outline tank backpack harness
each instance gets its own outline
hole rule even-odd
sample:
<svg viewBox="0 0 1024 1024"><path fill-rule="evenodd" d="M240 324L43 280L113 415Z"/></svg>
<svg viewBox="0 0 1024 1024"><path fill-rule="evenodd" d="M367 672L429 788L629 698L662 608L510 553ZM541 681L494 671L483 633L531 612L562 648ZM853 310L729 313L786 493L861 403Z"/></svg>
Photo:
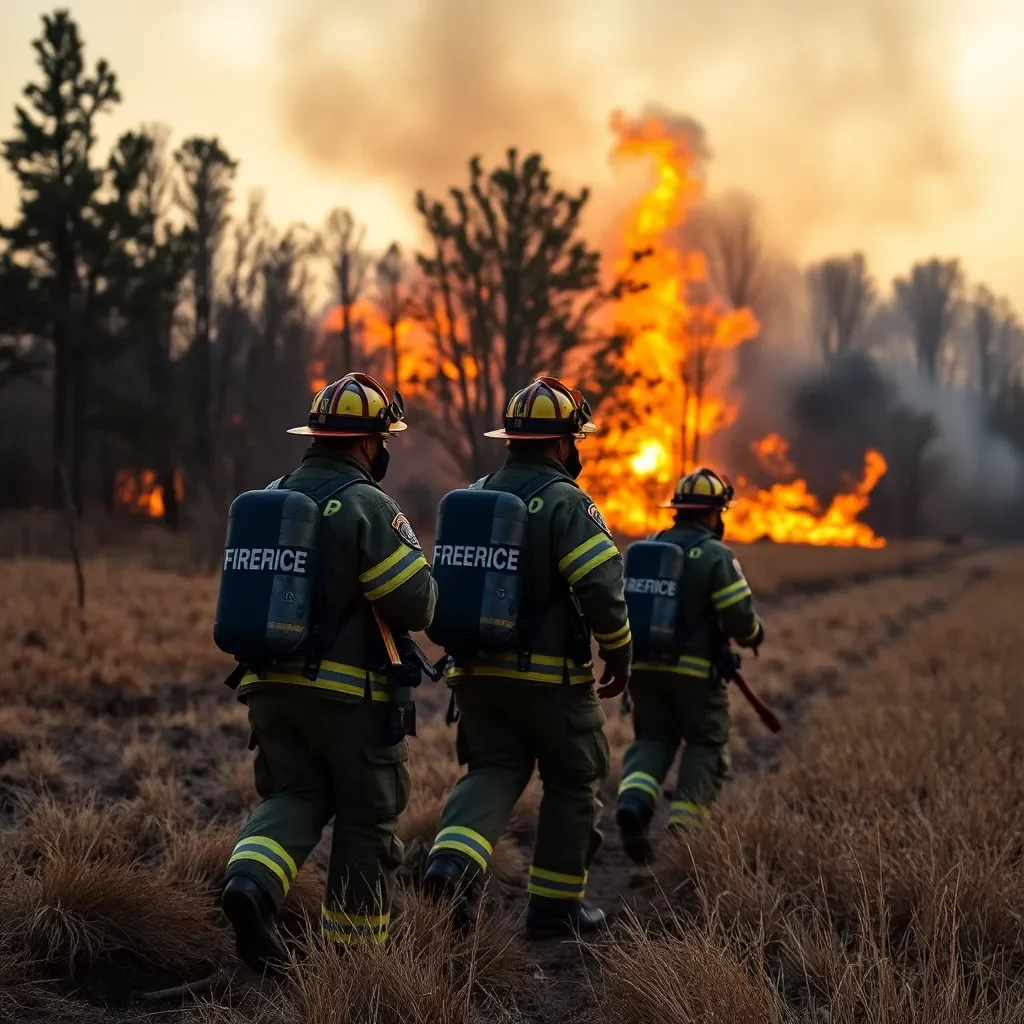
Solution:
<svg viewBox="0 0 1024 1024"><path fill-rule="evenodd" d="M532 597L527 546L529 516L540 494L555 481L574 482L561 475L540 474L513 491L488 489L489 475L467 488L451 491L440 502L431 571L438 586L437 610L426 635L456 659L482 654L517 651L517 670L529 672L534 640L553 601L566 598L570 606L570 654L574 660L589 658L589 637L578 606L567 584L538 599Z"/></svg>
<svg viewBox="0 0 1024 1024"><path fill-rule="evenodd" d="M348 618L356 609L358 597L331 620L327 613L321 539L321 507L356 482L373 483L360 474L335 475L307 492L283 487L287 477L278 478L264 489L244 492L231 503L214 627L214 640L219 649L234 656L239 663L224 682L234 690L248 671L259 674L284 661L304 658L303 676L315 681L321 660Z"/></svg>
<svg viewBox="0 0 1024 1024"><path fill-rule="evenodd" d="M704 542L709 538L705 535L698 536L693 544L683 545L659 540L663 533L657 533L650 540L635 542L627 549L625 559L625 596L633 638L634 660L674 664L701 623L701 618L684 636L682 628L683 618L686 613L681 590L688 560L699 556Z"/></svg>

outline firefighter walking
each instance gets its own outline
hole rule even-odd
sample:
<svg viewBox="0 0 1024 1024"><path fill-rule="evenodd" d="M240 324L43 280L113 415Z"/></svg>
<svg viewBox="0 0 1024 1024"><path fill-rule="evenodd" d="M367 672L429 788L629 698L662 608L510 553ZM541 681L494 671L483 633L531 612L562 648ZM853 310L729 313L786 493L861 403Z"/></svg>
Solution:
<svg viewBox="0 0 1024 1024"><path fill-rule="evenodd" d="M382 942L387 936L395 872L403 860L403 848L394 831L410 792L407 743L389 727L392 696L385 674L385 659L373 612L399 636L430 624L437 590L415 534L396 503L379 486L388 466L387 438L406 427L400 395L389 396L373 378L353 372L323 389L313 400L307 424L289 432L313 436L300 467L276 483L277 487L316 496L331 492L333 480L345 483L336 495L320 502L321 564L325 582L322 630L325 654L310 672L301 660L243 674L237 691L247 705L255 750L255 785L262 800L242 830L227 866L222 905L234 928L240 957L255 970L287 958L275 919L302 864L319 842L324 825L334 818L333 838L321 919L323 935L340 946L360 941Z"/></svg>
<svg viewBox="0 0 1024 1024"><path fill-rule="evenodd" d="M636 741L626 750L615 815L627 854L639 864L647 861L652 853L648 830L662 786L680 746L685 745L670 806L669 829L681 831L705 821L724 780L728 777L730 719L728 681L718 664L728 653L729 640L755 650L764 640L764 627L755 611L751 589L730 549L723 543L724 527L723 514L733 497L733 487L711 470L701 468L681 478L668 507L676 510L675 526L651 538L682 548L684 569L680 582L677 656L669 663L636 661L630 687Z"/></svg>
<svg viewBox="0 0 1024 1024"><path fill-rule="evenodd" d="M555 378L541 378L513 396L506 409L503 428L485 435L507 441L508 453L501 470L473 486L520 494L527 506L525 557L531 610L527 650L455 654L455 666L448 678L459 707L457 746L459 761L469 768L448 797L425 870L425 886L435 897L454 898L458 923L470 924L475 916L475 891L509 816L536 768L544 787L528 884L527 935L537 937L593 930L604 922L603 912L584 903L589 866L600 843L598 790L609 769L609 748L602 727L606 719L597 698L622 694L628 682L631 658L631 636L624 597L622 559L594 502L574 482L582 466L576 442L595 430L586 401ZM595 696L590 647L592 633L606 666Z"/></svg>

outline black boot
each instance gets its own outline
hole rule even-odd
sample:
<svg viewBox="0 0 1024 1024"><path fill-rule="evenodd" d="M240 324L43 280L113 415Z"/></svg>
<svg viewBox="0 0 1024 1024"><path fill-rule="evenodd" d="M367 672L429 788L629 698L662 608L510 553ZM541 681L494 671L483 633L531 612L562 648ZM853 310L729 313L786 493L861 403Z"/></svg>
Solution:
<svg viewBox="0 0 1024 1024"><path fill-rule="evenodd" d="M453 906L453 927L459 931L468 930L476 924L477 908L475 894L475 878L461 860L457 857L439 853L428 859L423 881L424 890L428 897L437 902L451 902Z"/></svg>
<svg viewBox="0 0 1024 1024"><path fill-rule="evenodd" d="M578 933L583 934L595 932L604 925L606 920L604 912L598 908L576 901L564 901L569 905L560 907L530 902L528 906L525 925L526 937L530 939L542 939L556 937L571 937Z"/></svg>
<svg viewBox="0 0 1024 1024"><path fill-rule="evenodd" d="M276 924L276 910L273 900L253 879L245 875L234 875L228 879L222 894L222 906L235 931L237 952L241 960L253 970L261 973L269 967L276 967L287 962L288 954Z"/></svg>
<svg viewBox="0 0 1024 1024"><path fill-rule="evenodd" d="M651 809L636 801L626 799L620 802L616 812L616 820L627 856L637 864L647 864L653 855L653 849L647 834L648 827L652 814Z"/></svg>

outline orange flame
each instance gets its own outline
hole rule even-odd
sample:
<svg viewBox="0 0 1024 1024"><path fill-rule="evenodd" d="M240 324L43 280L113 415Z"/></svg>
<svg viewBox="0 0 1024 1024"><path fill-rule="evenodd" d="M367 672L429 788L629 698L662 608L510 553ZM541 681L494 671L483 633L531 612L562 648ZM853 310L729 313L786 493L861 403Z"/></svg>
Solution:
<svg viewBox="0 0 1024 1024"><path fill-rule="evenodd" d="M158 481L158 474L152 469L137 470L124 468L116 471L114 485L115 501L117 505L133 514L156 519L163 518L165 511L163 487ZM173 484L176 500L180 503L184 497L184 489L183 476L179 470L173 470Z"/></svg>
<svg viewBox="0 0 1024 1024"><path fill-rule="evenodd" d="M649 249L651 255L640 263L634 276L646 289L623 297L616 311L619 324L630 333L619 367L627 381L602 408L602 431L591 444L583 481L613 528L634 537L670 525L673 514L658 507L671 492L676 477L699 463L708 464L708 440L735 421L741 405L729 389L733 349L758 334L759 326L750 309L731 310L711 289L704 255L680 248L679 230L704 191L698 152L686 131L674 131L658 116L633 121L616 112L610 122L617 137L611 160L646 160L653 169L651 188L632 207L619 244L617 270L623 271L631 254ZM729 536L741 541L767 536L777 541L879 547L886 542L856 520L886 467L880 453L868 452L863 479L850 494L837 495L824 513L802 479L776 484L766 492L743 483L728 518ZM796 477L783 436L772 433L753 447L761 463L777 477Z"/></svg>

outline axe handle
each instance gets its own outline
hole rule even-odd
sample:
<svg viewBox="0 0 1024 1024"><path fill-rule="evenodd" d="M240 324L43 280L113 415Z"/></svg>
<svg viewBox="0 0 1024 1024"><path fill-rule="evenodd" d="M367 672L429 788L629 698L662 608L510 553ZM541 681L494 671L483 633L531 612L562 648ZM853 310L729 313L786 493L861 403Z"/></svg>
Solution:
<svg viewBox="0 0 1024 1024"><path fill-rule="evenodd" d="M376 606L373 606L373 613L379 631L384 643L390 663L398 666L401 662L392 632L389 625L380 614Z"/></svg>
<svg viewBox="0 0 1024 1024"><path fill-rule="evenodd" d="M745 698L751 705L758 716L767 728L774 733L781 731L781 724L772 710L762 701L745 680L737 670L732 678Z"/></svg>

